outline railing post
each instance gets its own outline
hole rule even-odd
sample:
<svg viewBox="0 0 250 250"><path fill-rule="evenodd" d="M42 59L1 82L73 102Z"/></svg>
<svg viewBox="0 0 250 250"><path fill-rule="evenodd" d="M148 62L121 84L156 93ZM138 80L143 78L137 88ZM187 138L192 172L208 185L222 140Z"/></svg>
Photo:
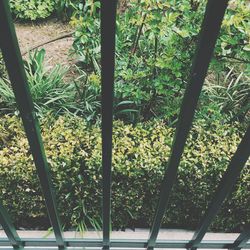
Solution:
<svg viewBox="0 0 250 250"><path fill-rule="evenodd" d="M3 206L1 202L0 203L0 223L2 226L8 238L14 249L21 250L23 249L23 244L21 240L18 235L9 215Z"/></svg>
<svg viewBox="0 0 250 250"><path fill-rule="evenodd" d="M206 11L203 21L196 49L196 51L192 66L189 82L183 100L178 120L175 136L169 161L167 165L160 192L160 196L148 242L147 250L152 250L155 245L165 211L168 203L170 194L177 175L178 168L184 148L185 144L192 122L199 97L207 72L208 68L214 49L224 15L227 6L228 0L208 0Z"/></svg>
<svg viewBox="0 0 250 250"><path fill-rule="evenodd" d="M2 35L0 37L0 46L12 86L23 123L37 171L44 196L47 209L51 224L53 228L59 249L65 249L65 245L62 233L62 230L56 206L56 203L49 169L41 136L39 124L34 111L34 107L27 80L21 55L19 46L10 12L9 1L5 0L0 0L0 28Z"/></svg>
<svg viewBox="0 0 250 250"><path fill-rule="evenodd" d="M113 104L114 82L115 56L115 37L116 15L117 0L101 0L101 71L102 93L102 159L103 181L103 205L102 203L103 211L103 250L110 249L110 237L111 215L111 183L112 149L112 137L113 115Z"/></svg>

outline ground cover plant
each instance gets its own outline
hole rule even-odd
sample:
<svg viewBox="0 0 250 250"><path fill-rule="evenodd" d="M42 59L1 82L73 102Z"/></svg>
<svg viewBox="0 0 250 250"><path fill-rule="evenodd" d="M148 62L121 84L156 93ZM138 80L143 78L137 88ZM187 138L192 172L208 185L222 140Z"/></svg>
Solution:
<svg viewBox="0 0 250 250"><path fill-rule="evenodd" d="M95 92L96 91L89 83L89 79L83 80L84 75L72 82L65 84L64 79L69 68L57 65L52 69L47 69L44 63L45 51L44 49L31 54L30 55L28 60L24 62L28 81L36 112L38 116L43 116L49 112L55 115L61 114L65 112L83 116L87 120L94 120L96 117L95 109L101 105ZM11 85L7 78L0 78L0 99L1 111L5 113L14 113L18 111L14 94L12 90Z"/></svg>

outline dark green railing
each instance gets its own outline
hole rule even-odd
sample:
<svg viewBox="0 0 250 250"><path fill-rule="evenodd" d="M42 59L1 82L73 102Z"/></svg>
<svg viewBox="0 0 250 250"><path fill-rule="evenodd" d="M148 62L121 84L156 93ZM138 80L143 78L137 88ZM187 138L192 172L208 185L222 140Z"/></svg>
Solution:
<svg viewBox="0 0 250 250"><path fill-rule="evenodd" d="M213 52L227 5L229 0L208 0L206 10L197 45L196 52L191 70L189 83L186 90L183 101L170 157L163 180L160 192L160 196L149 238L148 240L110 240L110 233L111 217L110 213L111 201L112 137L113 103L114 81L115 47L116 0L101 0L101 29L102 103L102 135L103 197L103 239L64 239L54 195L52 182L41 136L39 124L36 118L19 47L10 11L8 0L0 0L0 46L22 119L39 178L45 200L47 210L56 239L20 239L6 210L0 201L0 222L8 238L0 239L0 249L20 249L49 249L49 247L61 249L81 249L85 247L93 247L105 249L116 248L147 248L148 250L156 248L185 248L193 250L199 248L220 248L233 249L250 248L250 243L246 243L250 238L250 229L240 234L236 241L216 240L206 241L202 240L219 209L234 185L250 154L250 126L249 126L230 163L200 224L191 240L157 240L162 221L176 177L179 165L186 141L192 122L199 97Z"/></svg>

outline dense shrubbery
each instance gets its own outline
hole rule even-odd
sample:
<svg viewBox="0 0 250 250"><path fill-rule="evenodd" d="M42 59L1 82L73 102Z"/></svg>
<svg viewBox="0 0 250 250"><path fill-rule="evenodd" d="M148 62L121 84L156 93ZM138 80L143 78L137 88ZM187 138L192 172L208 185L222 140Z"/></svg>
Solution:
<svg viewBox="0 0 250 250"><path fill-rule="evenodd" d="M140 1L132 0L127 3L127 7L120 11L117 20L117 28L115 100L115 117L128 122L146 121L155 118L163 119L170 126L174 125L177 119L179 108L188 80L189 73L197 37L205 10L206 0L198 0L170 1L146 0ZM238 1L231 0L226 13L211 65L208 80L200 99L200 103L196 117L204 118L209 122L218 119L224 122L238 121L242 122L249 119L249 108L250 98L249 94L250 82L247 76L248 68L240 62L249 62L249 33L247 29L247 21L249 17L249 8L246 2L242 0ZM79 0L54 0L58 14L66 18L71 18L71 24L76 26L75 39L73 45L74 50L78 55L85 78L100 78L100 1L87 0L83 2ZM99 106L96 101L100 100L100 89L96 88L97 91L91 91L90 102L94 103L92 110L95 114L99 113ZM23 2L13 0L12 5L23 6ZM34 5L33 1L27 1L24 3ZM89 88L87 83L83 88Z"/></svg>
<svg viewBox="0 0 250 250"><path fill-rule="evenodd" d="M80 118L68 117L60 117L56 120L48 116L42 123L42 131L45 147L57 192L61 217L66 228L79 225L86 226L95 226L100 224L101 190L101 136L100 129L94 126L90 127ZM158 196L159 187L170 152L170 147L174 131L160 121L148 122L143 124L139 123L134 127L116 120L114 130L114 141L112 196L112 209L113 227L118 228L141 226L149 226L152 219ZM196 123L188 139L187 146L179 170L178 179L171 196L171 201L163 225L191 228L195 227L212 197L226 167L240 140L236 123L234 127L215 123L208 129ZM31 221L40 220L46 217L46 212L41 194L35 169L19 118L5 116L0 119L0 179L1 199L9 209L15 222L20 225L27 226ZM213 225L213 229L233 230L239 226L249 222L250 211L249 206L250 170L249 165L244 168L241 178L229 200L223 207L220 215Z"/></svg>
<svg viewBox="0 0 250 250"><path fill-rule="evenodd" d="M119 118L135 122L148 120L155 117L163 119L170 125L176 121L181 100L187 84L195 46L205 9L206 1L167 1L146 0L140 1L132 0L127 3L128 7L117 18L117 30L115 99L117 103L122 102L130 103L123 108L138 110L137 113L128 114ZM239 75L239 71L247 76L247 66L242 65L235 67L240 63L249 61L248 45L249 35L247 28L247 22L249 15L248 7L246 1L231 1L226 14L216 48L215 53L210 69L209 75L218 77L219 81L214 77L212 83L207 85L202 97L212 92L215 85L225 89L232 87L229 81L224 81L228 72L234 67L233 75ZM97 74L96 66L100 60L100 19L98 9L98 2L86 1L85 6L71 18L71 23L76 25L75 39L73 47L78 55L84 69L88 72ZM229 105L221 104L225 106L217 113L218 106L225 100L211 97L201 100L202 106L198 106L198 115L203 116L205 110L212 110L220 115L220 120L226 121L243 116L237 111L250 109L247 105L249 98L246 94L249 90L249 79L244 76L235 82L235 87L244 91L238 94L246 100L236 104L233 100ZM239 107L230 113L230 108L237 105ZM207 115L208 122L214 118Z"/></svg>
<svg viewBox="0 0 250 250"><path fill-rule="evenodd" d="M43 19L48 17L54 12L56 4L56 0L10 0L10 5L14 16L22 20L32 20Z"/></svg>

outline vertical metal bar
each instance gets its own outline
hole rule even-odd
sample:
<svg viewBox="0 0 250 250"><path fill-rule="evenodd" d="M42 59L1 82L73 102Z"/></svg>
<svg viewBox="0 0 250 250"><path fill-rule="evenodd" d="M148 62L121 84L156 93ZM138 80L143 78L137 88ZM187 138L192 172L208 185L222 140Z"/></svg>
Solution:
<svg viewBox="0 0 250 250"><path fill-rule="evenodd" d="M102 157L103 179L103 249L109 249L110 245L110 241L111 209L111 177L112 155L112 137L113 103L114 81L115 53L115 36L116 16L116 12L117 0L101 0L101 64L102 72L101 70L102 82Z"/></svg>
<svg viewBox="0 0 250 250"><path fill-rule="evenodd" d="M232 189L232 188L240 174L241 171L245 165L247 161L250 154L250 125L247 131L244 136L235 153L230 162L226 172L223 177L219 185L211 203L202 220L192 239L188 245L189 248L193 250L197 249L201 241L206 233L209 226L214 218L218 212L223 202Z"/></svg>
<svg viewBox="0 0 250 250"><path fill-rule="evenodd" d="M250 240L250 229L249 227L246 231L242 232L239 236L235 241L233 244L233 245L231 249L236 250L240 250L240 249L245 247L246 243Z"/></svg>
<svg viewBox="0 0 250 250"><path fill-rule="evenodd" d="M60 249L64 249L65 244L63 239L61 227L56 207L55 197L53 191L51 178L47 161L42 141L39 124L36 117L30 92L26 77L21 55L9 7L9 1L4 0L0 0L0 29L1 33L0 40L0 46L2 50L3 57L5 61L7 70L10 78L23 123L29 143L38 174L45 199L46 205L51 223L53 227L57 243Z"/></svg>
<svg viewBox="0 0 250 250"><path fill-rule="evenodd" d="M229 0L208 0L205 14L200 33L192 68L188 86L185 93L180 112L171 154L165 173L162 184L160 193L160 197L155 215L148 242L148 250L154 248L157 237L161 224L168 202L171 190L176 178L178 168L185 144L192 122L199 97L214 49L224 15Z"/></svg>
<svg viewBox="0 0 250 250"><path fill-rule="evenodd" d="M19 237L9 215L3 206L1 202L0 203L0 223L2 226L8 238L14 249L19 249L19 250L23 249L23 245L20 238Z"/></svg>

